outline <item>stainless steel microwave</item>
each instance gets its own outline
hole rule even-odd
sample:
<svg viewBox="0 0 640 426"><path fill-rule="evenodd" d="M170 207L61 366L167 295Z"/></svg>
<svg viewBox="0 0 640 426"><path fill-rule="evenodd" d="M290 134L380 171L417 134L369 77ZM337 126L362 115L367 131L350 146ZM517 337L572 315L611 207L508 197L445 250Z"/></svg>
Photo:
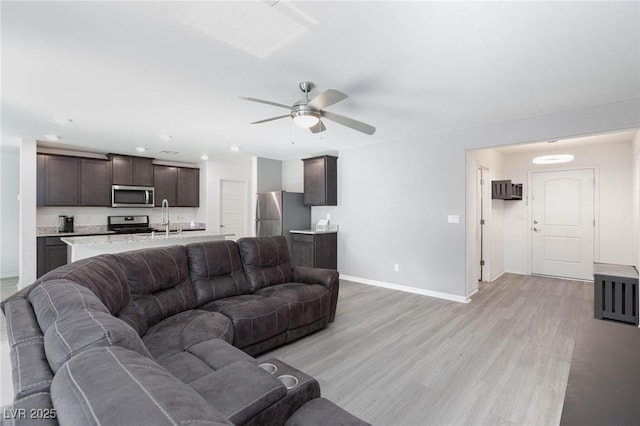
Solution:
<svg viewBox="0 0 640 426"><path fill-rule="evenodd" d="M154 207L154 187L118 185L112 185L112 207Z"/></svg>

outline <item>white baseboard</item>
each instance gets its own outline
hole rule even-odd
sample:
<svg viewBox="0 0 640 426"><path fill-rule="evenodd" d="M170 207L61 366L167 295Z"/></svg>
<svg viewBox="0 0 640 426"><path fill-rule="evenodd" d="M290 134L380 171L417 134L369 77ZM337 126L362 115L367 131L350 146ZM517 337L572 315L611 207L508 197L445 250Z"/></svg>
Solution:
<svg viewBox="0 0 640 426"><path fill-rule="evenodd" d="M368 279L364 278L341 274L339 278L346 280L374 286L386 288L416 294L462 303L469 303L471 300L467 297L460 296L442 292L412 287Z"/></svg>
<svg viewBox="0 0 640 426"><path fill-rule="evenodd" d="M490 282L492 282L498 279L507 272L504 271L502 272L496 276L491 278Z"/></svg>
<svg viewBox="0 0 640 426"><path fill-rule="evenodd" d="M468 296L468 298L470 298L477 293L478 293L479 289L480 288L475 288Z"/></svg>

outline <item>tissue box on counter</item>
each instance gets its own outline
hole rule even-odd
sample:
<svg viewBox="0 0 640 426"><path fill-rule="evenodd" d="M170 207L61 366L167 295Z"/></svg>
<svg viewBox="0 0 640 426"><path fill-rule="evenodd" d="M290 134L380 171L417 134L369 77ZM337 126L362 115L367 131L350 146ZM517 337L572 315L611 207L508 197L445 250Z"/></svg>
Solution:
<svg viewBox="0 0 640 426"><path fill-rule="evenodd" d="M331 224L326 220L319 220L315 227L315 231L318 232L337 232L338 230L338 225L336 224Z"/></svg>

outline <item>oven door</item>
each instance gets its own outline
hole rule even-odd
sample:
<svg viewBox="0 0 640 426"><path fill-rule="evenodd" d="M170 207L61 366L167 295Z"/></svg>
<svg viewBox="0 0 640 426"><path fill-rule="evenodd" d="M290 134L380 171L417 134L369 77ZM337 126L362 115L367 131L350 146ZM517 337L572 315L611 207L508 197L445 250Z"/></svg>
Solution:
<svg viewBox="0 0 640 426"><path fill-rule="evenodd" d="M154 187L112 185L112 207L154 207Z"/></svg>

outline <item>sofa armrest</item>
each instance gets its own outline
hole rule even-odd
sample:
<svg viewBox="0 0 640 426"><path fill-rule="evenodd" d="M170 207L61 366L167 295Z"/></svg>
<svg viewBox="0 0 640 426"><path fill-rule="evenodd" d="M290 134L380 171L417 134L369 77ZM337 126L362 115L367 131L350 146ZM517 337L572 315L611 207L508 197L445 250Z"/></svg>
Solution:
<svg viewBox="0 0 640 426"><path fill-rule="evenodd" d="M339 288L339 272L335 270L299 266L293 268L293 278L295 282L310 284L318 284L327 288L331 293L331 304L329 318L329 322L333 322L335 318Z"/></svg>

